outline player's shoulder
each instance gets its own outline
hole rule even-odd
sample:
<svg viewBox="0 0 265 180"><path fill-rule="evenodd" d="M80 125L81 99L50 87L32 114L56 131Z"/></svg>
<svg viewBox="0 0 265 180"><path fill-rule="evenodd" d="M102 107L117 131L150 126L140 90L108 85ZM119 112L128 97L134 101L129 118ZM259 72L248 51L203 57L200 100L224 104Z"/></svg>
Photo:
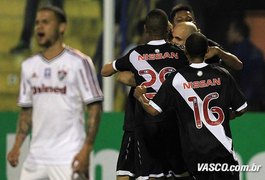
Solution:
<svg viewBox="0 0 265 180"><path fill-rule="evenodd" d="M91 56L89 56L77 49L70 47L71 46L66 46L65 49L66 56L69 57L66 59L70 59L68 60L72 62L70 63L81 63L85 62L89 61L87 62L92 62L92 59L89 57Z"/></svg>
<svg viewBox="0 0 265 180"><path fill-rule="evenodd" d="M69 56L73 56L74 58L81 59L90 58L90 57L79 50L71 47L70 46L66 46L65 49L66 52Z"/></svg>
<svg viewBox="0 0 265 180"><path fill-rule="evenodd" d="M37 60L41 58L41 54L42 53L38 52L34 54L33 54L25 59L24 61L23 59L22 66L24 65L28 65L31 64L35 62L37 62Z"/></svg>
<svg viewBox="0 0 265 180"><path fill-rule="evenodd" d="M215 70L215 71L220 73L221 74L225 75L226 76L230 76L230 72L226 69L223 67L213 64L209 64L208 66Z"/></svg>
<svg viewBox="0 0 265 180"><path fill-rule="evenodd" d="M169 47L178 51L184 52L184 46L180 45L173 44L171 43L167 43L167 44Z"/></svg>
<svg viewBox="0 0 265 180"><path fill-rule="evenodd" d="M153 45L155 44L141 44L131 49L131 51L139 49L143 49L156 48L169 48L173 50L179 51L183 51L184 50L180 47L182 46L178 46L168 42L164 42L166 43L158 44Z"/></svg>

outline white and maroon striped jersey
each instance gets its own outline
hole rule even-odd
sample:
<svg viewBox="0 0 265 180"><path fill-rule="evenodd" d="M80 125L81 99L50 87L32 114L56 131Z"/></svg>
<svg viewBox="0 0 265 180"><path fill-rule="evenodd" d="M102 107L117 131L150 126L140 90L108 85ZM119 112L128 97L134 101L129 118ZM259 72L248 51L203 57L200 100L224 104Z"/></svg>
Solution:
<svg viewBox="0 0 265 180"><path fill-rule="evenodd" d="M205 63L201 63L199 64L192 64L176 72L166 80L154 98L150 101L150 105L160 112L164 111L168 108L174 108L179 118L177 120L179 124L180 137L184 156L187 165L191 171L196 171L197 163L228 163L235 160L233 149L231 132L229 124L229 113L231 108L234 111L239 111L247 107L246 99L238 87L231 75L224 69L217 66L209 65Z"/></svg>
<svg viewBox="0 0 265 180"><path fill-rule="evenodd" d="M18 105L22 107L33 107L33 116L32 137L29 154L26 162L44 164L68 164L72 161L74 156L80 149L84 142L85 137L84 116L84 105L99 101L103 101L103 95L98 83L94 66L92 61L89 57L74 49L67 47L60 54L51 60L47 60L40 53L29 58L22 63L20 90Z"/></svg>

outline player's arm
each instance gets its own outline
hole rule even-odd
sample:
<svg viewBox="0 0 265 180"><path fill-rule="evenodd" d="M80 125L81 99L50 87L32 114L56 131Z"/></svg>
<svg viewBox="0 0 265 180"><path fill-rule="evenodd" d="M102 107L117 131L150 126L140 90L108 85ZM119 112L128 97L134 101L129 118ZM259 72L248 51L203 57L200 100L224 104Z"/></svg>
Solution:
<svg viewBox="0 0 265 180"><path fill-rule="evenodd" d="M31 129L32 125L32 108L22 108L20 113L17 125L16 137L15 142L11 150L8 154L7 159L9 161L10 165L14 167L17 166L19 158L20 153L20 149L25 139L29 133Z"/></svg>
<svg viewBox="0 0 265 180"><path fill-rule="evenodd" d="M207 59L211 58L216 55L223 61L226 65L235 70L241 70L243 67L243 63L234 55L222 49L217 46L210 46L208 49L208 51L205 57L205 59Z"/></svg>
<svg viewBox="0 0 265 180"><path fill-rule="evenodd" d="M104 77L108 77L116 73L117 72L114 68L113 66L113 62L111 63L105 64L101 70L101 75Z"/></svg>
<svg viewBox="0 0 265 180"><path fill-rule="evenodd" d="M247 110L247 103L245 103L245 104L241 106L241 107L236 110L232 110L231 108L230 112L229 116L230 114L230 120L236 119L235 118L240 116L244 114Z"/></svg>
<svg viewBox="0 0 265 180"><path fill-rule="evenodd" d="M146 93L146 88L143 86L137 86L135 89L134 93L134 97L140 102L145 111L152 115L153 116L155 116L159 114L160 112L158 111L149 104L149 100L146 98L144 94Z"/></svg>
<svg viewBox="0 0 265 180"><path fill-rule="evenodd" d="M134 76L134 74L132 72L128 71L122 71L124 72L119 72L117 78L118 81L123 84L129 86L134 87L136 86L136 82Z"/></svg>
<svg viewBox="0 0 265 180"><path fill-rule="evenodd" d="M80 151L75 157L72 165L73 169L74 172L83 173L85 173L86 176L88 176L89 158L91 152L93 148L97 133L100 122L101 113L102 109L102 103L100 102L94 102L96 103L88 104L87 107L88 115L86 132L87 132L86 138L83 146Z"/></svg>

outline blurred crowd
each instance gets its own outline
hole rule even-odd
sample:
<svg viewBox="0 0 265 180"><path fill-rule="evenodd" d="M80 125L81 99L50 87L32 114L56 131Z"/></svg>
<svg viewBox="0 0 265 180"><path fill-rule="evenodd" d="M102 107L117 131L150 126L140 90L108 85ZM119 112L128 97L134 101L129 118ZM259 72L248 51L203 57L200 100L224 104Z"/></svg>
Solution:
<svg viewBox="0 0 265 180"><path fill-rule="evenodd" d="M170 16L171 9L177 4L186 4L191 5L197 25L202 33L222 46L226 50L236 55L243 63L243 70L239 71L235 71L231 70L231 72L248 99L249 107L249 111L265 111L265 78L264 80L265 69L264 50L256 46L251 39L252 27L246 21L247 12L252 11L257 11L262 12L261 15L265 19L265 5L259 0L255 0L250 2L246 0L240 1L218 0L169 0L165 1L161 0L136 0L132 1L124 0L116 0L115 3L116 46L115 56L116 58L122 55L137 44L142 44L144 31L143 27L144 23L143 19L150 10L156 8L162 9ZM17 45L10 50L11 55L30 49L31 36L34 23L33 21L39 1L26 0L26 5L24 23L20 39ZM102 66L103 36L101 32L98 41L96 51L92 58L98 70L98 77L102 87L102 78L99 73ZM126 95L126 86L117 83L115 91L118 101L122 101ZM63 0L52 0L49 2L63 8ZM123 101L114 110L123 110ZM102 15L103 13L103 0L100 0Z"/></svg>

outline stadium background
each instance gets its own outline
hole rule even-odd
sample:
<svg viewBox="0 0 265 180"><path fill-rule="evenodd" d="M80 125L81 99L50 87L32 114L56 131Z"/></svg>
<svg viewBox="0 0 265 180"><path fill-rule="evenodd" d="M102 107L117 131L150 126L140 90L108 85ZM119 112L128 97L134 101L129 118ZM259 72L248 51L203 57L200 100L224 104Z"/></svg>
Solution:
<svg viewBox="0 0 265 180"><path fill-rule="evenodd" d="M13 142L15 133L16 123L18 108L16 104L20 71L20 65L24 58L39 50L33 40L32 42L32 52L26 52L15 56L9 54L9 50L18 42L22 26L25 1L21 0L1 0L0 3L0 180L17 180L20 169L20 166L16 168L11 168L6 161L6 154ZM114 112L110 113L104 113L94 152L92 155L92 160L91 173L96 180L110 180L115 179L115 166L121 139L122 133L124 95L124 88L120 85L116 83L115 90L115 97ZM98 38L102 29L102 23L100 7L100 1L96 0L65 0L65 7L69 20L69 26L65 38L66 43L73 47L78 49L92 57L95 52ZM235 149L242 164L259 164L263 166L260 172L246 173L242 173L242 179L247 180L263 180L265 176L265 142L263 138L265 137L265 113L247 113L247 114L232 122L232 129L234 136ZM264 34L265 14L260 15L252 12L248 17L248 22L252 24L252 39L265 53L265 39ZM29 140L28 138L23 147L21 162L23 159L28 149L28 144ZM120 51L120 47L116 47L116 54Z"/></svg>

